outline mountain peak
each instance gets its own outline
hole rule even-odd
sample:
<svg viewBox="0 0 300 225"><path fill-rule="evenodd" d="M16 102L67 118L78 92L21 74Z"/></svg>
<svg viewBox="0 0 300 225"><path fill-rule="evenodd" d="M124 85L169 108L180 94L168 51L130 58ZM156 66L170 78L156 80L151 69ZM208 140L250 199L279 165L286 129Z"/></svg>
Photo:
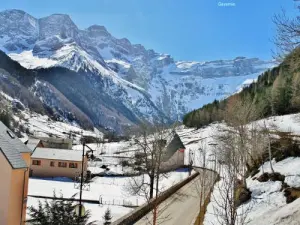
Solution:
<svg viewBox="0 0 300 225"><path fill-rule="evenodd" d="M27 14L25 11L17 9L7 9L9 10L5 10L1 12L0 13L11 14L21 14L22 15Z"/></svg>
<svg viewBox="0 0 300 225"><path fill-rule="evenodd" d="M0 15L1 19L8 21L14 22L18 22L25 19L26 18L32 20L36 20L36 18L35 18L29 14L22 10L16 9L8 9L10 10L5 10L0 12ZM1 26L7 26L7 24L2 24L1 22Z"/></svg>
<svg viewBox="0 0 300 225"><path fill-rule="evenodd" d="M63 14L52 14L52 15L39 19L40 33L40 39L45 39L52 36L59 35L62 37L66 38L67 37L71 38L76 39L78 34L78 29L74 22L72 20L69 15Z"/></svg>
<svg viewBox="0 0 300 225"><path fill-rule="evenodd" d="M95 37L100 36L104 36L106 37L111 36L111 35L104 26L98 25L93 25L89 27L88 26L87 30L90 34L90 35Z"/></svg>
<svg viewBox="0 0 300 225"><path fill-rule="evenodd" d="M58 24L56 25L70 24L71 24L71 25L76 27L75 23L72 20L69 15L65 14L52 14L52 15L45 17L44 17L39 20L44 21L45 21L53 23L53 22L60 23L64 23L62 24Z"/></svg>
<svg viewBox="0 0 300 225"><path fill-rule="evenodd" d="M69 15L68 14L54 13L55 14L50 14L52 15L46 17L50 17L55 16L59 17L63 17L71 19Z"/></svg>
<svg viewBox="0 0 300 225"><path fill-rule="evenodd" d="M3 49L10 51L21 51L28 48L30 46L36 41L38 34L38 20L27 13L21 10L15 9L10 9L12 10L7 10L0 12L0 33L5 40L9 39L14 41L10 42L4 41L3 44Z"/></svg>

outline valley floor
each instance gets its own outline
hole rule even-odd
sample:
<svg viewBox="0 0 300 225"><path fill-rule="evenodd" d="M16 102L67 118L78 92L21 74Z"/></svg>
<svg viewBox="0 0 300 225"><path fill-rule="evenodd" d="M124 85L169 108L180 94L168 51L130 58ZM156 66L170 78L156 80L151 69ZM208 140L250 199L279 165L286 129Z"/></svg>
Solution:
<svg viewBox="0 0 300 225"><path fill-rule="evenodd" d="M84 203L85 208L91 211L91 221L95 220L99 221L99 225L103 223L102 218L106 209L109 207L112 213L113 221L114 221L128 213L136 206L142 205L146 200L143 196L131 195L128 190L131 177L95 177L90 184L88 190L83 191L83 199L99 201L101 197L103 204L98 204ZM29 191L27 195L52 197L54 190L59 197L61 193L65 198L69 198L76 194L75 198L78 199L79 190L74 187L75 183L68 179L61 179L60 181L32 178L29 180ZM161 182L160 187L160 191L163 191L189 176L187 172L170 172ZM27 207L38 205L38 200L43 200L37 198L29 197Z"/></svg>
<svg viewBox="0 0 300 225"><path fill-rule="evenodd" d="M298 199L287 205L282 189L282 183L278 181L268 181L263 183L248 178L247 183L252 193L252 200L243 207L251 207L251 211L248 215L249 225L264 225L268 224L273 225L296 225L300 219L300 200ZM128 194L126 187L130 179L129 177L95 177L90 185L90 191L84 191L83 198L97 200L102 196L103 205L97 204L85 204L86 208L91 210L92 215L91 220L98 220L100 225L106 208L110 207L113 217L113 221L118 219L132 210L133 208L113 205L126 200L129 205L140 205L146 201L142 196L135 196ZM203 160L201 157L201 151L205 150L207 155L211 157L211 154L218 151L217 138L218 133L223 124L212 124L208 126L197 130L190 128L178 127L176 130L186 147L185 156L185 164L188 165L192 160L194 166L203 166ZM90 163L89 169L95 173L100 173L105 171L99 167L103 164L108 164L111 170L106 174L122 174L128 171L120 166L120 157L131 158L136 148L129 142L113 142L115 143L95 144L89 144L90 147L96 150L96 156L101 156L102 162L94 162ZM31 177L29 185L29 195L33 195L52 196L54 189L58 194L62 193L66 197L70 197L79 191L73 187L75 183L50 180L35 179ZM292 187L300 187L300 158L288 158L282 161L274 163L274 170L279 172L285 176L285 183ZM292 114L294 115L279 116L266 119L267 126L277 126L278 130L292 133L296 135L300 135L300 114ZM215 210L214 196L218 196L223 180L216 184L205 216L204 225L223 225L216 221ZM161 183L161 191L184 179L189 175L185 172L171 172ZM207 158L205 166L222 172L222 167L213 168L213 158ZM29 197L28 202L28 206L37 204L38 199ZM262 165L265 172L269 172L269 162ZM82 146L78 145L73 148L79 150ZM259 176L261 172L255 175L255 178ZM263 124L262 120L256 123Z"/></svg>

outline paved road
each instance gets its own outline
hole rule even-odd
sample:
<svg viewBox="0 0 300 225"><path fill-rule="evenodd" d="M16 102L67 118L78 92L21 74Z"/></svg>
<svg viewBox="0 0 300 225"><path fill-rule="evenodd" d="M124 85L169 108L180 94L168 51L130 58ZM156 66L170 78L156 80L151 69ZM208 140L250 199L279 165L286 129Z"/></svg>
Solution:
<svg viewBox="0 0 300 225"><path fill-rule="evenodd" d="M204 174L203 171L199 171L200 175L198 176L192 181L180 189L174 194L166 200L159 205L158 210L158 215L157 224L162 225L192 225L195 221L200 209L200 185L201 181L205 176L205 185L206 187L204 193L206 197L209 192L209 188L212 184L213 177L212 179L213 173L210 171L206 171ZM134 225L140 225L153 224L153 214L154 213L150 212Z"/></svg>

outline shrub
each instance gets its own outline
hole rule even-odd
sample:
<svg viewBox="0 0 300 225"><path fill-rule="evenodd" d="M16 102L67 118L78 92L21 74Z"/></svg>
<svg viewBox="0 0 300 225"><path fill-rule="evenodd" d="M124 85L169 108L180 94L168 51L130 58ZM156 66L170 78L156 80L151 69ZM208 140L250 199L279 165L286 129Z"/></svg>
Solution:
<svg viewBox="0 0 300 225"><path fill-rule="evenodd" d="M27 222L33 225L54 225L52 224L61 225L96 225L95 221L89 223L88 221L90 217L90 213L88 210L85 215L80 217L75 213L75 208L78 202L74 201L74 196L69 200L62 200L58 198L54 192L53 199L49 201L45 200L43 202L39 201L37 208L32 206L27 209L29 209L29 213L30 218ZM62 196L59 197L62 198Z"/></svg>
<svg viewBox="0 0 300 225"><path fill-rule="evenodd" d="M104 221L103 225L110 225L111 223L112 217L111 212L109 208L107 208L103 217Z"/></svg>
<svg viewBox="0 0 300 225"><path fill-rule="evenodd" d="M285 178L285 176L280 174L281 173L276 172L272 173L266 173L268 172L264 173L259 177L256 179L260 182L265 182L269 180L274 181L279 181L284 182Z"/></svg>

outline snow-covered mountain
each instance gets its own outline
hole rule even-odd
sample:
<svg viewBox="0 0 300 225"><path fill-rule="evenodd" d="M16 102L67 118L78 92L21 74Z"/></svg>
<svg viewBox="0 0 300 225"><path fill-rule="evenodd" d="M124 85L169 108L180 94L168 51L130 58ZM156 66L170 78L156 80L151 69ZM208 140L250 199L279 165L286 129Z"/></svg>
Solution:
<svg viewBox="0 0 300 225"><path fill-rule="evenodd" d="M102 91L106 97L101 96L101 104L108 105L104 108L95 106L92 115L87 114L97 124L113 127L133 123L141 119L151 121L163 118L170 121L180 119L187 112L215 99L219 99L237 91L245 80L254 79L261 73L274 65L271 61L265 61L255 58L238 57L232 60L219 60L208 62L197 62L175 61L170 55L157 53L153 50L145 49L141 44L133 44L125 38L119 39L111 35L104 26L94 25L82 31L77 27L68 15L56 14L38 19L20 10L7 10L0 13L0 49L7 53L11 58L19 62L22 66L32 69L58 66L67 68L87 77L91 88ZM39 87L35 94L43 99L44 103L50 105L51 98L44 98L43 90ZM93 104L93 97L84 96ZM81 106L76 105L84 112L89 111ZM67 96L66 96L72 103L74 101ZM74 93L78 91L74 88ZM118 107L120 103L123 107Z"/></svg>

